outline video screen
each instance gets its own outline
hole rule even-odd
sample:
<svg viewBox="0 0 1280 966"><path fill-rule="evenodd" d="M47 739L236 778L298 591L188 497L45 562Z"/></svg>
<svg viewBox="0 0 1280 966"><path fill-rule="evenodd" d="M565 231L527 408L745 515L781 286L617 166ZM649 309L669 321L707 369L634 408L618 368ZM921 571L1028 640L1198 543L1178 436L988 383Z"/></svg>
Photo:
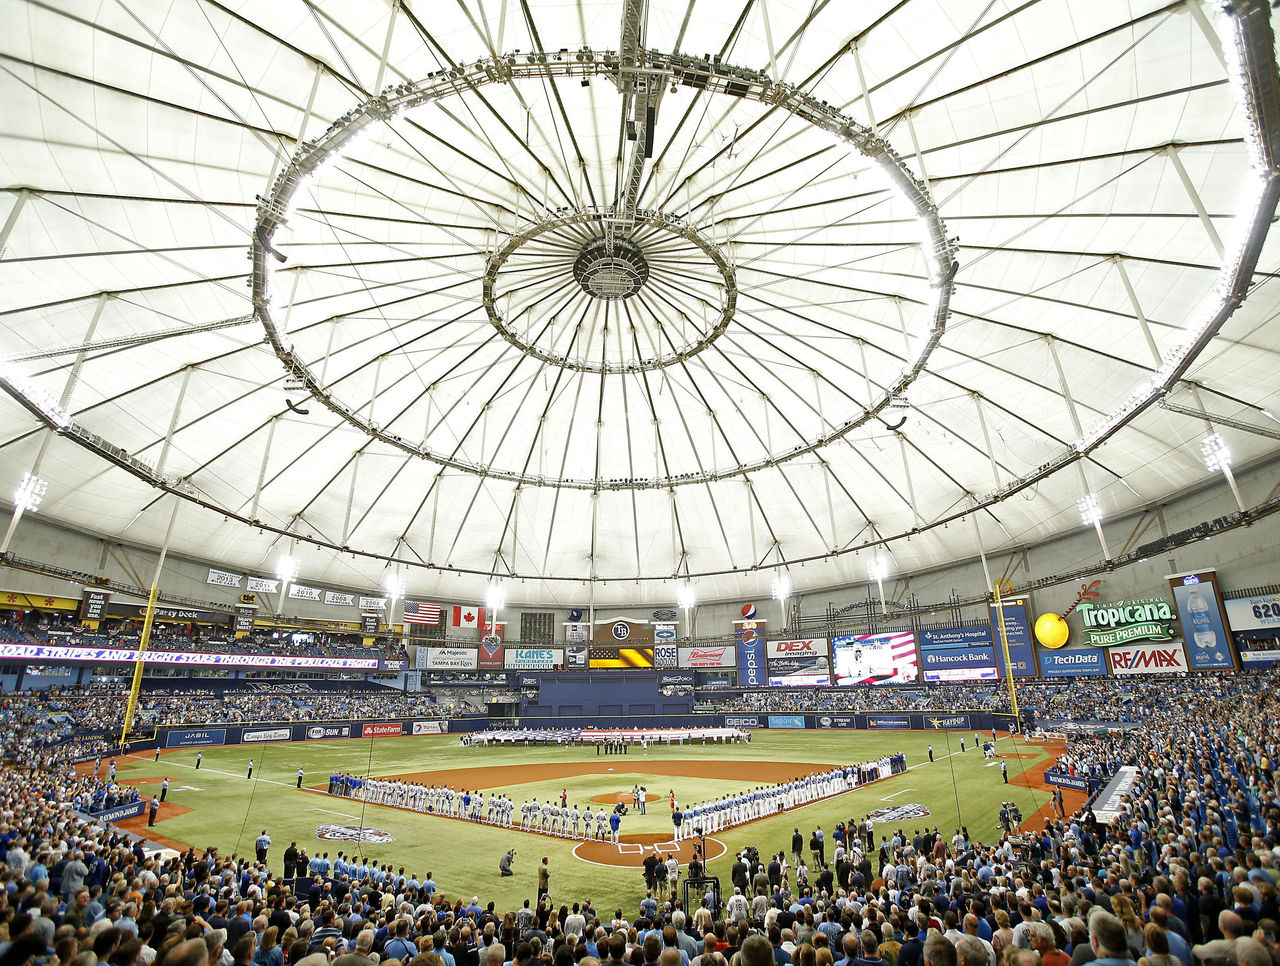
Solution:
<svg viewBox="0 0 1280 966"><path fill-rule="evenodd" d="M912 631L867 635L837 635L832 638L833 663L835 683L840 686L867 684L887 684L916 682L918 678L918 664L915 635Z"/></svg>

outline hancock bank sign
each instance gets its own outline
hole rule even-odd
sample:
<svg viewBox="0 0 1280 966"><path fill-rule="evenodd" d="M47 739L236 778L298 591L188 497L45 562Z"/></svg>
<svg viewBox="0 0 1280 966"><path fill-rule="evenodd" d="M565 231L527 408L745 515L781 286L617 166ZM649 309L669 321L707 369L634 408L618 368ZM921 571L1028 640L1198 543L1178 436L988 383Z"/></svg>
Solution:
<svg viewBox="0 0 1280 966"><path fill-rule="evenodd" d="M1173 638L1171 622L1177 618L1170 605L1158 597L1104 604L1081 603L1078 608L1084 624L1085 644L1096 647L1109 647L1145 640L1169 640Z"/></svg>

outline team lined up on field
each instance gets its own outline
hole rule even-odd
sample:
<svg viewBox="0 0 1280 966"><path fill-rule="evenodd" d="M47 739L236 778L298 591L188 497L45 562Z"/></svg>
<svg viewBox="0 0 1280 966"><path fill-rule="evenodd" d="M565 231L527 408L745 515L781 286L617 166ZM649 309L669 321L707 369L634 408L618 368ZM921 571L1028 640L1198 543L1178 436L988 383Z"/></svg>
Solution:
<svg viewBox="0 0 1280 966"><path fill-rule="evenodd" d="M906 756L900 753L855 765L837 766L826 772L814 773L789 781L731 794L711 801L680 807L673 791L669 800L675 841L694 837L699 829L708 834L842 793L906 770ZM515 803L502 792L486 796L483 792L334 773L330 775L329 794L379 804L506 827L514 827ZM625 807L569 807L567 790L558 798L539 803L536 798L519 805L518 829L573 839L617 841Z"/></svg>

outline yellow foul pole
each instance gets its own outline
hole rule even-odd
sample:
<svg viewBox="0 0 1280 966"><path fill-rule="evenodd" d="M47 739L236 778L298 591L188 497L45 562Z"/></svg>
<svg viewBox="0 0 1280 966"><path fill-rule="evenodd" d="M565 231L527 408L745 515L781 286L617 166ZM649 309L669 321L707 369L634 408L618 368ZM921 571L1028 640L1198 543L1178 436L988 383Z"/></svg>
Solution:
<svg viewBox="0 0 1280 966"><path fill-rule="evenodd" d="M1006 579L1002 578L995 581L993 585L1002 649L1008 686L1015 725L1010 731L1015 731L1020 718L1018 706L1012 666L1010 658L1003 602L1003 597L1011 592L1011 583Z"/></svg>
<svg viewBox="0 0 1280 966"><path fill-rule="evenodd" d="M180 498L175 495L170 519L151 585L132 678L132 682L119 742L121 749L125 749L126 739L131 729L138 699L144 670L144 656L148 647L154 620L155 609L159 591L159 581L176 521Z"/></svg>

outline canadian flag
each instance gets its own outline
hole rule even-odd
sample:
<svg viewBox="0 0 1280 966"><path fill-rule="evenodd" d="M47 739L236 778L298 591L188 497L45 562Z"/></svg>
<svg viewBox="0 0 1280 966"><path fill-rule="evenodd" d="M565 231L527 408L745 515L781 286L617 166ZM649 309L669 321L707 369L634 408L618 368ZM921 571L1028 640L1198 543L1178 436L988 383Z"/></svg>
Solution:
<svg viewBox="0 0 1280 966"><path fill-rule="evenodd" d="M455 605L452 609L452 627L478 628L484 625L486 621L486 615L485 608Z"/></svg>

